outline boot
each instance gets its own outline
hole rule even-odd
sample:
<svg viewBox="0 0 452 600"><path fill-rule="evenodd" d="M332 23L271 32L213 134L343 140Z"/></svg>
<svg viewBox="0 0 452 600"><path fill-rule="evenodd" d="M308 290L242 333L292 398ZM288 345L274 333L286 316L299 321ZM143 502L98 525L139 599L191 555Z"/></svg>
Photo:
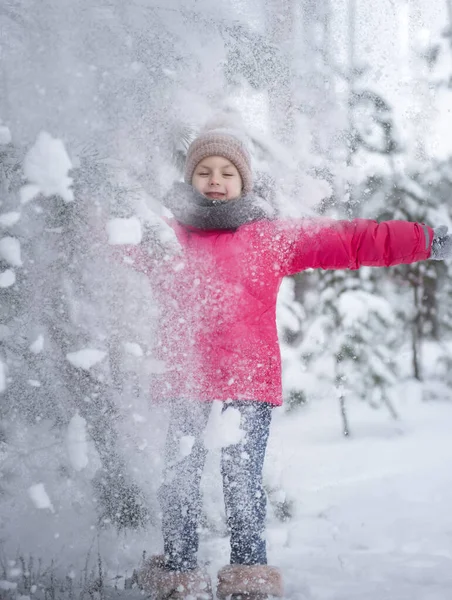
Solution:
<svg viewBox="0 0 452 600"><path fill-rule="evenodd" d="M283 597L283 585L281 573L276 567L265 565L247 565L236 564L223 567L218 574L217 598L224 600L230 596L232 600L264 600L270 596L279 597Z"/></svg>
<svg viewBox="0 0 452 600"><path fill-rule="evenodd" d="M213 596L210 579L207 573L200 568L185 572L165 570L165 563L163 555L157 555L152 557L144 563L138 575L138 583L139 587L149 594L150 600L183 600L189 598L192 600L213 600Z"/></svg>

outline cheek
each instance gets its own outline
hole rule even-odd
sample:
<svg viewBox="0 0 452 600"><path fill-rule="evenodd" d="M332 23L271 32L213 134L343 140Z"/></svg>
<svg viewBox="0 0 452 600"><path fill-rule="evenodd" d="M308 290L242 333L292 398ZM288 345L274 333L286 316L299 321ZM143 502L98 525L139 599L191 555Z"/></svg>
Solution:
<svg viewBox="0 0 452 600"><path fill-rule="evenodd" d="M204 181L202 179L195 177L192 180L192 186L199 191L203 189L203 185Z"/></svg>
<svg viewBox="0 0 452 600"><path fill-rule="evenodd" d="M242 183L240 179L234 179L234 180L229 182L228 188L236 192L238 191L239 193L242 189Z"/></svg>
<svg viewBox="0 0 452 600"><path fill-rule="evenodd" d="M226 187L227 191L228 198L231 199L235 199L241 196L242 194L242 190L243 186L242 185L241 180L239 180L229 181Z"/></svg>

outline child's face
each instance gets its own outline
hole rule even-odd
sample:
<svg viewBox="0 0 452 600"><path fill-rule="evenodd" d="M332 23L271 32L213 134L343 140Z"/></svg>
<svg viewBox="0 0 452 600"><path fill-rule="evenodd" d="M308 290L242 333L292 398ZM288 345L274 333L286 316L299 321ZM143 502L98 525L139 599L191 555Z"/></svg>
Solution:
<svg viewBox="0 0 452 600"><path fill-rule="evenodd" d="M203 195L211 199L227 201L239 198L242 192L243 185L241 177L236 167L226 158L219 156L211 156L200 161L196 167L192 180L192 185Z"/></svg>

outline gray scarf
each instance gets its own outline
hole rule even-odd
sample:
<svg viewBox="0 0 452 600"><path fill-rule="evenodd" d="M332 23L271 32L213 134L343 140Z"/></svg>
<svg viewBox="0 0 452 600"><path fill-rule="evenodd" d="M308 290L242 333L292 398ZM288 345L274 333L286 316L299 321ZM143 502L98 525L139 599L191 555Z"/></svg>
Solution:
<svg viewBox="0 0 452 600"><path fill-rule="evenodd" d="M250 194L235 200L225 201L211 200L203 195L190 185L182 182L176 182L163 199L162 204L172 212L176 220L182 224L205 230L234 230L247 223L259 220L270 219L275 216L275 210L271 205L256 194Z"/></svg>

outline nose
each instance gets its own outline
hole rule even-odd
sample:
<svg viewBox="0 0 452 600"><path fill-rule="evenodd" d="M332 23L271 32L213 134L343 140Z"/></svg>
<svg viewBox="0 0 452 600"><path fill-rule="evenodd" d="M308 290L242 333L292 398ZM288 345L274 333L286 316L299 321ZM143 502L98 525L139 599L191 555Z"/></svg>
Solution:
<svg viewBox="0 0 452 600"><path fill-rule="evenodd" d="M217 175L216 174L212 174L210 178L210 186L218 186L219 184L219 179Z"/></svg>

